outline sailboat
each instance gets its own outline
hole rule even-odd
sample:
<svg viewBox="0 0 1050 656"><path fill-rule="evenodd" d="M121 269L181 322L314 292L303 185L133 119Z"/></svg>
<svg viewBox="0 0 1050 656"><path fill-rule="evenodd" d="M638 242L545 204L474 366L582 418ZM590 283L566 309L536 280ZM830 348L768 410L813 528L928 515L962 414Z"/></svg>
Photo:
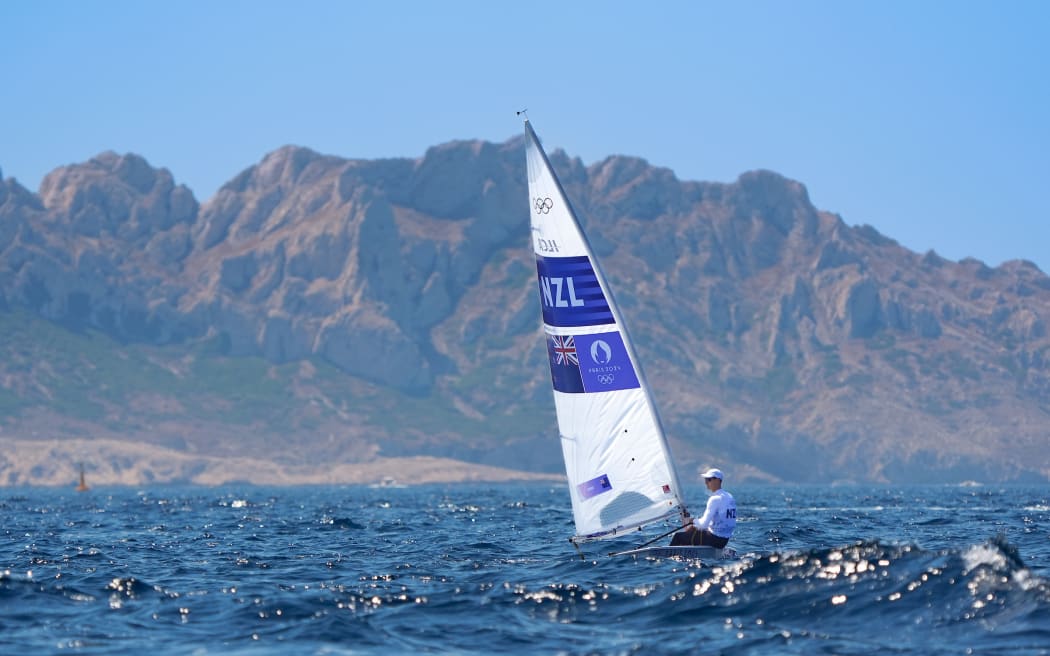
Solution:
<svg viewBox="0 0 1050 656"><path fill-rule="evenodd" d="M576 531L569 539L578 550L580 543L622 537L655 523L678 517L679 526L688 515L666 436L622 314L590 244L536 134L526 116L524 121L532 242L536 260L540 302L558 425ZM721 551L708 546L642 547L616 553L708 559L722 557Z"/></svg>
<svg viewBox="0 0 1050 656"><path fill-rule="evenodd" d="M80 465L79 483L75 490L78 492L84 492L90 489L86 482L84 468L83 464Z"/></svg>

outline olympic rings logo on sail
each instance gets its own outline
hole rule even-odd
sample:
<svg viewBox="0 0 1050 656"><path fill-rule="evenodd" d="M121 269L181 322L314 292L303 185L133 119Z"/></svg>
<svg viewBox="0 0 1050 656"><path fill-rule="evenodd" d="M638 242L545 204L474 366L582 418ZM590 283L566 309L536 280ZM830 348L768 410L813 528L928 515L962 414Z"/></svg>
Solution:
<svg viewBox="0 0 1050 656"><path fill-rule="evenodd" d="M548 214L553 207L553 201L550 197L540 198L538 197L534 199L534 207L537 212L543 214Z"/></svg>
<svg viewBox="0 0 1050 656"><path fill-rule="evenodd" d="M611 385L615 378L613 374L603 374L598 376L598 380L601 384L606 385Z"/></svg>

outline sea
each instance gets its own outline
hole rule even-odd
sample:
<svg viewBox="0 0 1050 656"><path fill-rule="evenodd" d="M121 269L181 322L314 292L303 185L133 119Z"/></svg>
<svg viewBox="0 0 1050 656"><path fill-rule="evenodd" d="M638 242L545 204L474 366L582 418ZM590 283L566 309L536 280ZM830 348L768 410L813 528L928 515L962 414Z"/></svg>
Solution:
<svg viewBox="0 0 1050 656"><path fill-rule="evenodd" d="M0 653L65 654L909 654L1050 654L1050 486L727 486L738 501L737 559L707 563L607 555L646 542L672 527L662 525L624 540L586 543L579 554L569 541L573 520L565 484L467 484L396 487L340 486L101 487L85 492L47 488L0 488ZM685 490L692 506L701 510L707 493L699 485Z"/></svg>

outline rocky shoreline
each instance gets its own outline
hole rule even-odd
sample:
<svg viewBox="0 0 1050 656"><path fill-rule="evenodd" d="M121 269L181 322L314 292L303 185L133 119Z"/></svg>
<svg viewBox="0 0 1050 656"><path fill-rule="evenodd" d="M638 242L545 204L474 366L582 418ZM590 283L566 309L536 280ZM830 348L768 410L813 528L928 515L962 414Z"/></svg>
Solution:
<svg viewBox="0 0 1050 656"><path fill-rule="evenodd" d="M75 488L82 464L90 487L183 484L213 486L238 483L258 485L412 485L437 483L492 482L564 482L565 476L518 471L437 457L377 458L368 462L321 465L298 465L277 463L247 456L225 457L194 455L152 445L110 440L25 440L4 438L0 455L0 487L39 486Z"/></svg>

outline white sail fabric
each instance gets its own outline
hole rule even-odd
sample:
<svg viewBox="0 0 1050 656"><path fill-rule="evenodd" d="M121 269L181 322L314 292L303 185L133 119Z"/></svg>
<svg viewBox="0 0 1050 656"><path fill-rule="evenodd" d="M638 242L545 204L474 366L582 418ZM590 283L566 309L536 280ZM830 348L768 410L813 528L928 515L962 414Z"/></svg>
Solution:
<svg viewBox="0 0 1050 656"><path fill-rule="evenodd" d="M609 538L684 510L679 485L661 424L619 310L571 206L528 119L525 127L532 238L537 264L539 292L558 422L577 533L573 541Z"/></svg>

